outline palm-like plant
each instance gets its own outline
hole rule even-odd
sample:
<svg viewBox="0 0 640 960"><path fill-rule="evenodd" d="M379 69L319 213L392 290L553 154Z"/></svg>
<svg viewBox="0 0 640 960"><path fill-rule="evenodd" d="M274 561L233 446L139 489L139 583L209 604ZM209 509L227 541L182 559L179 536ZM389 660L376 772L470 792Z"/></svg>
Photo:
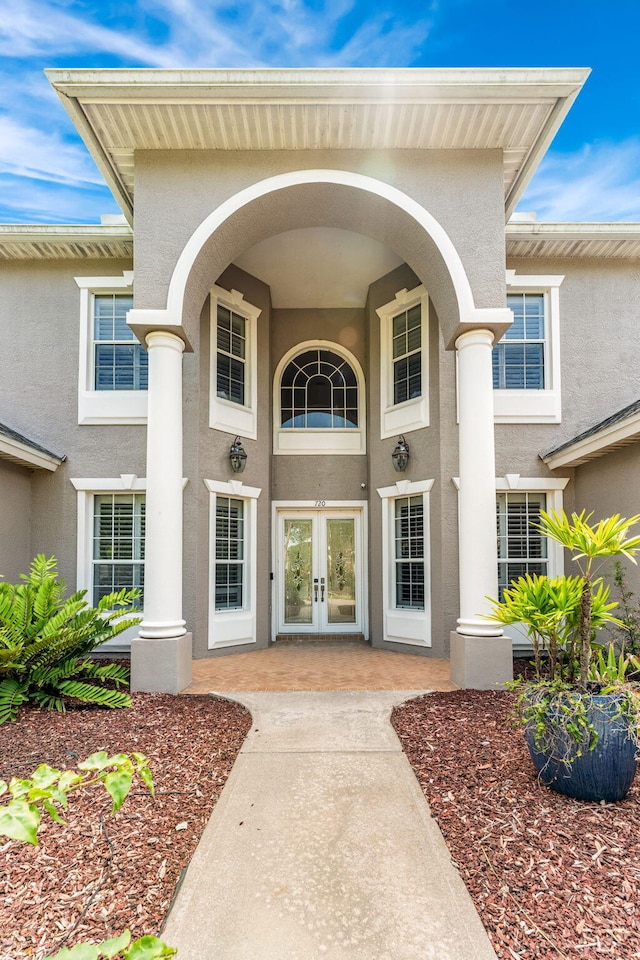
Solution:
<svg viewBox="0 0 640 960"><path fill-rule="evenodd" d="M493 611L489 618L506 625L518 623L524 626L532 643L537 679L541 678L543 671L543 654L547 656L548 677L552 681L566 679L572 681L574 677L574 665L577 653L581 600L583 587L582 578L577 576L563 576L552 578L542 575L528 574L513 581L510 587L504 590L503 602L493 601ZM609 601L610 588L602 583L598 583L592 592L591 609L591 630L598 630L607 623L618 622L611 612L618 604Z"/></svg>
<svg viewBox="0 0 640 960"><path fill-rule="evenodd" d="M640 521L640 514L628 519L622 518L618 514L594 524L589 523L592 515L583 510L580 514L572 513L571 518L563 511L541 511L540 531L546 536L560 544L571 553L580 570L581 593L577 631L579 640L580 684L585 689L588 682L592 634L594 629L593 616L595 594L594 587L600 580L595 577L598 560L624 555L635 564L634 554L640 546L640 536L628 537L629 529Z"/></svg>
<svg viewBox="0 0 640 960"><path fill-rule="evenodd" d="M122 707L130 705L130 696L118 688L128 683L129 671L121 664L96 662L89 657L98 646L140 621L139 617L123 616L123 611L131 612L140 592L122 590L103 597L96 608L89 607L85 599L86 591L79 591L65 599L65 582L58 577L56 559L38 555L33 561L29 574L22 576L23 583L15 585L0 582L0 724L16 718L19 706L28 701L49 709L65 710L65 696L106 707ZM104 687L104 681L110 681L117 689Z"/></svg>

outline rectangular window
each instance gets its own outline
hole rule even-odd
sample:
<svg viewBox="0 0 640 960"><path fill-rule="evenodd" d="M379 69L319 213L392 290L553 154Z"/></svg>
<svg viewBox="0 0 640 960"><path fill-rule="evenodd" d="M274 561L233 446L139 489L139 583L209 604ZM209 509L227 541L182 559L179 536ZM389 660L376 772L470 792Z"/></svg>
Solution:
<svg viewBox="0 0 640 960"><path fill-rule="evenodd" d="M245 405L247 337L246 332L247 319L219 304L217 308L217 396L240 405Z"/></svg>
<svg viewBox="0 0 640 960"><path fill-rule="evenodd" d="M394 532L395 542L395 608L425 610L424 518L423 497L419 495L396 499Z"/></svg>
<svg viewBox="0 0 640 960"><path fill-rule="evenodd" d="M493 389L520 390L543 390L546 386L545 356L546 342L545 297L543 293L510 293L507 298L507 305L514 313L514 322L493 350Z"/></svg>
<svg viewBox="0 0 640 960"><path fill-rule="evenodd" d="M144 585L145 494L129 493L94 495L93 500L93 604L97 605L101 597L115 591L136 588L142 590ZM142 608L142 597L136 604Z"/></svg>
<svg viewBox="0 0 640 960"><path fill-rule="evenodd" d="M244 501L217 495L216 500L215 539L215 607L217 611L223 610L242 609L244 604L245 560Z"/></svg>
<svg viewBox="0 0 640 960"><path fill-rule="evenodd" d="M93 299L94 380L94 388L98 391L146 391L148 387L148 355L126 322L126 314L133 306L132 294L96 294Z"/></svg>
<svg viewBox="0 0 640 960"><path fill-rule="evenodd" d="M540 521L540 510L546 510L546 494L530 492L506 492L497 494L498 569L499 599L503 599L505 589L513 580L526 574L548 574L548 557L547 540L536 528Z"/></svg>
<svg viewBox="0 0 640 960"><path fill-rule="evenodd" d="M393 396L393 403L398 404L422 396L422 349L421 336L422 332L421 305L417 304L401 314L395 315L392 319Z"/></svg>

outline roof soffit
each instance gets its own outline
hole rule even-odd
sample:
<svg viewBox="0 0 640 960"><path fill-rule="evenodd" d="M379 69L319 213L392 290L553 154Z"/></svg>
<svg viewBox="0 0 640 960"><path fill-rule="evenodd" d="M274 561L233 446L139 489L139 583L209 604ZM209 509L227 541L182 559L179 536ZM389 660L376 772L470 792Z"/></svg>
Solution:
<svg viewBox="0 0 640 960"><path fill-rule="evenodd" d="M134 150L139 149L285 150L334 149L502 149L504 157L505 205L510 213L590 72L585 69L415 69L271 70L51 70L46 73L126 215L132 217Z"/></svg>

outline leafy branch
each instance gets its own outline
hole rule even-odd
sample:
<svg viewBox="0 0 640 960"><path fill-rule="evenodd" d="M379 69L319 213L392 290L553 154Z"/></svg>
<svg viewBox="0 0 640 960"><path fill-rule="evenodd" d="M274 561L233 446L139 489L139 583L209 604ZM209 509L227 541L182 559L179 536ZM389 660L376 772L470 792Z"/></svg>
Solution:
<svg viewBox="0 0 640 960"><path fill-rule="evenodd" d="M110 757L105 750L93 754L78 765L78 770L60 770L45 764L39 765L31 778L12 778L10 782L0 780L0 801L4 798L4 805L0 806L0 834L12 839L37 845L37 835L41 825L43 812L60 825L65 823L61 816L61 810L68 809L68 795L79 789L86 789L102 784L112 800L112 813L121 807L129 792L135 776L139 778L153 796L154 790L152 775L145 755L135 752L131 755L121 753Z"/></svg>

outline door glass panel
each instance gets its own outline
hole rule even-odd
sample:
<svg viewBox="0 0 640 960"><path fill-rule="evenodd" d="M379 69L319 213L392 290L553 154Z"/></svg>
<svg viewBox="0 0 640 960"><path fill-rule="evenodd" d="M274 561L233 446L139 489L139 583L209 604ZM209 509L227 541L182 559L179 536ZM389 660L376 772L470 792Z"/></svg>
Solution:
<svg viewBox="0 0 640 960"><path fill-rule="evenodd" d="M284 622L288 624L311 624L313 615L312 602L312 519L284 519L285 547L285 599Z"/></svg>
<svg viewBox="0 0 640 960"><path fill-rule="evenodd" d="M332 624L355 623L356 619L355 570L355 519L339 519L327 518L326 523L327 547L327 570L328 588L327 592L328 610L328 622Z"/></svg>

